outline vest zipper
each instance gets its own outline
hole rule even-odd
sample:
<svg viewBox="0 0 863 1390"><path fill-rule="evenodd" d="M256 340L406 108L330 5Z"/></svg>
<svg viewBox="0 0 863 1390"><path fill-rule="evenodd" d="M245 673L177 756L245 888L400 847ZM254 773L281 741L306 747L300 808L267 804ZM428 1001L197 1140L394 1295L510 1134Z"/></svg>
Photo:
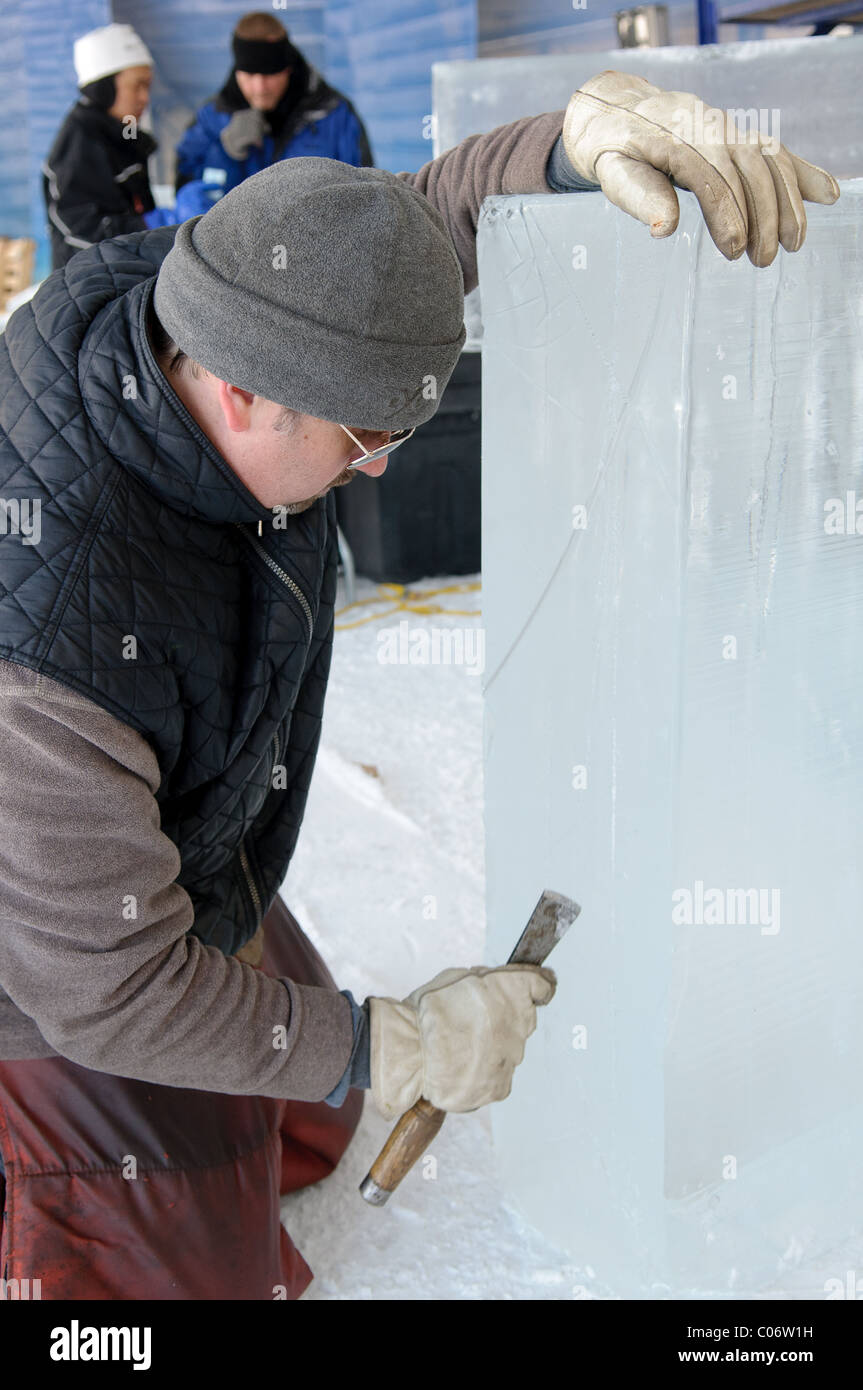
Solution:
<svg viewBox="0 0 863 1390"><path fill-rule="evenodd" d="M239 855L253 904L256 916L256 925L260 926L261 914L261 902L259 893L252 874L245 848L244 841L239 846Z"/></svg>
<svg viewBox="0 0 863 1390"><path fill-rule="evenodd" d="M242 522L233 523L238 527L247 540L256 550L268 566L290 590L301 604L309 627L310 639L313 637L314 623L311 607L299 586L269 554L266 550L245 528Z"/></svg>

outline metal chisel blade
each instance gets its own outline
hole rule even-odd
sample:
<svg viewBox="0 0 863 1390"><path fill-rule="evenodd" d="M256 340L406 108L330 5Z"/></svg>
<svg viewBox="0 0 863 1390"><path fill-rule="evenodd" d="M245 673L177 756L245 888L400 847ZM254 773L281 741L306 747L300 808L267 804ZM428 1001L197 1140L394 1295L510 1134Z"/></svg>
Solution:
<svg viewBox="0 0 863 1390"><path fill-rule="evenodd" d="M580 913L580 906L571 899L550 889L542 893L525 929L508 960L507 964L528 964L541 965L554 947Z"/></svg>

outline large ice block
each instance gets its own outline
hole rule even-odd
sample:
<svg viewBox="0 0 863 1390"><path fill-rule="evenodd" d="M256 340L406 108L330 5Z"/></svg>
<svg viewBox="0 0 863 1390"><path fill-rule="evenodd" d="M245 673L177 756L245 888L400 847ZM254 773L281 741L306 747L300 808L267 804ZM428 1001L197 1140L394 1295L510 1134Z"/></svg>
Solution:
<svg viewBox="0 0 863 1390"><path fill-rule="evenodd" d="M805 247L761 269L725 261L712 243L693 195L682 193L679 231L660 242L597 193L490 198L483 206L478 241L485 324L483 379L483 603L487 634L485 763L489 964L504 962L544 887L574 896L583 912L549 961L560 981L504 1103L491 1108L503 1185L528 1218L615 1293L650 1297L667 1290L751 1291L863 1228L863 857L863 339L863 180L855 179L832 208L809 204Z"/></svg>
<svg viewBox="0 0 863 1390"><path fill-rule="evenodd" d="M863 103L860 99L860 75L863 70L863 35L846 36L595 52L581 52L529 57L433 63L434 152L437 156L471 134L485 132L524 116L564 108L573 92L589 78L607 69L636 73L664 89L694 92L707 104L744 113L737 122L745 128L758 127L797 154L830 170L838 179L863 176ZM482 339L481 288L466 297L467 346L478 349Z"/></svg>
<svg viewBox="0 0 863 1390"><path fill-rule="evenodd" d="M846 37L827 36L816 38L584 52L529 57L440 62L432 64L435 155L449 149L471 134L484 132L521 117L565 107L573 91L592 76L608 69L635 73L665 89L695 92L704 102L722 108L764 110L768 131L801 156L824 165L839 178L863 175L863 105L860 101L860 74L863 69L863 34ZM780 131L774 132L773 110L779 110Z"/></svg>

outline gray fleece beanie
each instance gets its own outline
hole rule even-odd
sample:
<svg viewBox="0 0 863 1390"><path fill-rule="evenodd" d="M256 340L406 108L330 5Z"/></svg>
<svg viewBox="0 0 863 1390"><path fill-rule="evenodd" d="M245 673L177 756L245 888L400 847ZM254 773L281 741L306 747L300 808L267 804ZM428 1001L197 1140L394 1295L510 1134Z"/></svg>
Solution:
<svg viewBox="0 0 863 1390"><path fill-rule="evenodd" d="M159 271L153 304L160 321L180 348L224 381L306 414L352 427L390 430L419 425L433 416L465 342L463 276L453 243L442 217L424 196L387 170L354 167L325 157L297 157L279 162L247 179L200 216L183 223Z"/></svg>

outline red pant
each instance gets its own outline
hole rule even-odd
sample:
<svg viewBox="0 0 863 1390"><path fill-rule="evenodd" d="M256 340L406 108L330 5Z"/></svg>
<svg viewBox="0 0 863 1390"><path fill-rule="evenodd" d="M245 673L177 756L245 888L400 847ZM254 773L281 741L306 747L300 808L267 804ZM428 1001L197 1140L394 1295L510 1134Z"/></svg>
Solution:
<svg viewBox="0 0 863 1390"><path fill-rule="evenodd" d="M332 1172L355 1132L362 1111L363 1091L352 1089L342 1107L199 1091L154 1084L93 1071L59 1057L39 1060L0 1062L0 1150L5 1168L5 1209L0 1220L0 1273L10 1280L41 1280L42 1300L251 1300L298 1299L314 1275L280 1223L280 1196L318 1181ZM279 897L265 918L263 971L314 985L336 987L323 961ZM137 1178L129 1175L128 1155L135 1155Z"/></svg>

